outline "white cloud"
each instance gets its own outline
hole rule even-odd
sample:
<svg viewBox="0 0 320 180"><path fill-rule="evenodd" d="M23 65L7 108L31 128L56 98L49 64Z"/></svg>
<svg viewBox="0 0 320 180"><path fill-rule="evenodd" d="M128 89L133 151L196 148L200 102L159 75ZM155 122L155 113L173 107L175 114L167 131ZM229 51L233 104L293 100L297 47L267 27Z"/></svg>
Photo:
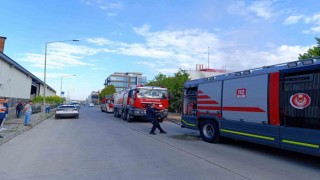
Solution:
<svg viewBox="0 0 320 180"><path fill-rule="evenodd" d="M112 43L110 40L103 38L99 37L101 38L90 38L86 39L86 41L93 44L99 45L101 45L99 46L108 44Z"/></svg>
<svg viewBox="0 0 320 180"><path fill-rule="evenodd" d="M256 1L251 4L248 8L248 11L255 13L255 15L266 20L271 18L273 15L272 7L273 1L271 0L266 0L264 1Z"/></svg>
<svg viewBox="0 0 320 180"><path fill-rule="evenodd" d="M123 55L140 57L145 60L135 62L133 63L152 70L156 72L168 73L177 72L179 68L184 69L195 69L196 64L207 64L208 52L208 47L210 47L210 68L226 67L229 70L235 71L240 70L285 62L297 59L298 55L306 51L310 47L292 46L285 45L279 46L269 41L268 51L257 51L249 48L238 42L232 42L225 39L221 39L215 34L203 30L195 29L165 30L152 32L150 25L142 25L144 26L134 28L135 32L143 37L145 42L129 44L121 42L109 42L113 45L108 50L109 53L114 53Z"/></svg>
<svg viewBox="0 0 320 180"><path fill-rule="evenodd" d="M235 71L262 66L275 64L289 61L297 59L298 55L306 51L310 47L292 46L285 45L279 46L273 44L267 47L269 49L261 52L247 47L238 42L232 42L221 38L217 35L204 30L196 29L181 29L157 31L151 31L150 25L143 25L142 27L134 28L135 32L144 38L142 43L128 43L113 41L103 38L93 38L87 39L88 42L103 46L101 48L95 49L84 46L74 46L69 44L59 43L51 44L47 59L48 68L63 68L67 66L88 66L95 70L101 70L101 68L89 63L82 62L80 58L101 53L110 53L128 56L133 56L140 57L141 60L132 63L149 69L154 72L171 73L177 72L179 68L187 70L194 70L197 64L207 64L208 52L208 47L210 47L210 68L226 67L227 70ZM24 60L35 66L43 68L43 55L35 54L28 54Z"/></svg>
<svg viewBox="0 0 320 180"><path fill-rule="evenodd" d="M111 0L88 0L84 2L86 5L95 6L103 10L113 10L122 9L124 5L123 2L115 0L109 1Z"/></svg>
<svg viewBox="0 0 320 180"><path fill-rule="evenodd" d="M315 26L317 27L311 27L309 30L305 30L301 32L303 33L308 34L315 34L320 33L320 26Z"/></svg>
<svg viewBox="0 0 320 180"><path fill-rule="evenodd" d="M304 16L302 15L292 15L294 16L290 16L287 18L286 19L283 23L285 25L289 25L298 23L298 22L304 18Z"/></svg>
<svg viewBox="0 0 320 180"><path fill-rule="evenodd" d="M133 28L134 32L135 32L140 35L145 36L147 36L148 32L150 29L150 25L144 24L143 26L139 28L138 26L138 28L136 27Z"/></svg>
<svg viewBox="0 0 320 180"><path fill-rule="evenodd" d="M94 66L94 64L86 63L81 61L82 56L94 55L95 54L99 52L100 50L90 48L83 46L76 46L63 43L51 43L53 44L48 44L46 60L46 65L48 69L62 69L68 66ZM34 67L43 68L44 66L45 58L43 54L26 53L24 58L19 59L22 61L27 62L32 66Z"/></svg>
<svg viewBox="0 0 320 180"><path fill-rule="evenodd" d="M305 23L320 24L320 11L319 13L315 13L314 15L310 17L306 17L305 19Z"/></svg>
<svg viewBox="0 0 320 180"><path fill-rule="evenodd" d="M225 63L227 70L237 71L246 69L262 67L268 65L273 65L287 62L295 60L297 60L299 54L306 52L309 47L295 46L281 45L276 48L272 49L269 50L271 51L257 51L248 49L244 50L238 50L229 53L223 52L222 53L221 57L224 59L229 60L225 62ZM218 62L219 64L222 62Z"/></svg>
<svg viewBox="0 0 320 180"><path fill-rule="evenodd" d="M300 22L300 21L306 24L310 24L312 26L308 29L306 29L302 31L302 33L307 34L315 34L320 33L320 12L319 12L310 16L302 15L289 16L283 23L285 25L296 24Z"/></svg>
<svg viewBox="0 0 320 180"><path fill-rule="evenodd" d="M237 1L232 3L228 8L228 13L233 14L237 14L248 18L251 20L255 21L257 20L256 18L267 20L271 18L276 14L274 11L273 5L275 1L273 0L264 0L262 1L255 1L250 4L247 4L243 1Z"/></svg>
<svg viewBox="0 0 320 180"><path fill-rule="evenodd" d="M72 74L60 73L46 73L46 78L54 78L54 79L63 77L66 78L73 78L77 77ZM33 74L43 80L44 74L44 72L38 72L34 71L36 72L30 72Z"/></svg>

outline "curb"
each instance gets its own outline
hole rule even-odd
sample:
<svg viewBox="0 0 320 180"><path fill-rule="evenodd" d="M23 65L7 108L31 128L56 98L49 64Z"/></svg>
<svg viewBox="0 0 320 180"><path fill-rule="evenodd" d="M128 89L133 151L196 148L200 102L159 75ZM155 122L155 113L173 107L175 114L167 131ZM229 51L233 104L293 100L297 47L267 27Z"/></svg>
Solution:
<svg viewBox="0 0 320 180"><path fill-rule="evenodd" d="M39 124L43 121L47 119L48 119L54 115L52 114L49 115L44 117L41 117L37 119L30 123L32 125L30 126L22 126L22 128L19 128L18 126L18 130L15 132L10 133L5 136L4 137L0 139L0 145L1 145L8 142L17 136L20 135L26 131L30 130L33 127Z"/></svg>

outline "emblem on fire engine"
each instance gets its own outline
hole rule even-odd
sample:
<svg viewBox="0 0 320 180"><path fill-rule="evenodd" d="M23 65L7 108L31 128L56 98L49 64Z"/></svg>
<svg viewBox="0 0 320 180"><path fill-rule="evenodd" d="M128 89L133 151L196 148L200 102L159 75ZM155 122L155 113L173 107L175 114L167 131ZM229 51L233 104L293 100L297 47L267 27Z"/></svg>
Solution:
<svg viewBox="0 0 320 180"><path fill-rule="evenodd" d="M297 93L293 95L290 98L290 103L293 107L297 109L301 109L305 108L310 105L311 101L311 100L310 96L304 93Z"/></svg>

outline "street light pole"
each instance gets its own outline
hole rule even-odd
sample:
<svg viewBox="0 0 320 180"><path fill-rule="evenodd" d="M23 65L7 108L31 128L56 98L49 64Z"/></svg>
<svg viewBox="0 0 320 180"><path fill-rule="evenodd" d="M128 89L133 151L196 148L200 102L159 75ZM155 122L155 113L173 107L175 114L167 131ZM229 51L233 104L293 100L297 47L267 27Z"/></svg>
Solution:
<svg viewBox="0 0 320 180"><path fill-rule="evenodd" d="M47 44L49 43L46 43L45 46L45 55L44 70L44 85L43 100L43 109L42 113L44 116L45 112L45 107L46 101L45 103L46 91L47 87L46 86L46 65L47 51Z"/></svg>
<svg viewBox="0 0 320 180"><path fill-rule="evenodd" d="M62 41L58 41L46 42L45 45L45 55L44 70L44 85L43 100L43 108L42 115L46 114L45 113L45 106L46 102L45 100L47 87L46 80L46 69L47 53L47 48L48 44L52 43L63 42L72 41L76 42L80 40L64 40Z"/></svg>

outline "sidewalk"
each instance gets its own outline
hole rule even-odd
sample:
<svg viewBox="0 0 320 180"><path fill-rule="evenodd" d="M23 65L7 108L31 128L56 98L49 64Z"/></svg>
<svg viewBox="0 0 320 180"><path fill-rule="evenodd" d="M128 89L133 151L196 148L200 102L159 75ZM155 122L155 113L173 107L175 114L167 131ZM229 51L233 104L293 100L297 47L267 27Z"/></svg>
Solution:
<svg viewBox="0 0 320 180"><path fill-rule="evenodd" d="M181 124L181 114L179 113L170 113L169 111L168 117L164 120L169 121L170 121L176 124Z"/></svg>
<svg viewBox="0 0 320 180"><path fill-rule="evenodd" d="M30 129L38 124L44 120L51 117L53 115L53 111L51 111L51 113L43 115L42 117L42 112L41 112L34 114L31 115L31 119L30 122L31 126L24 126L24 116L18 119L19 118L11 118L5 121L4 126L6 129L7 130L1 131L0 130L0 135L4 137L2 138L0 138L0 145L1 145L9 141L15 137Z"/></svg>

